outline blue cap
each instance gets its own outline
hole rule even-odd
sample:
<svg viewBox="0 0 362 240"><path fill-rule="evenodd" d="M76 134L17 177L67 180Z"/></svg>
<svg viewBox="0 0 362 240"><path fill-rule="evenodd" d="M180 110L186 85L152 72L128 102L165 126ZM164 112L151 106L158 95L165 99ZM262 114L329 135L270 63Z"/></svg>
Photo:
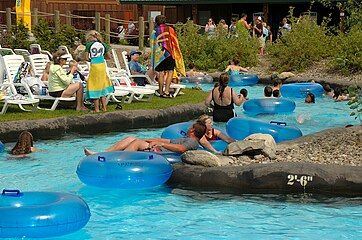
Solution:
<svg viewBox="0 0 362 240"><path fill-rule="evenodd" d="M137 54L141 55L142 53L142 52L134 50L131 50L130 55L131 56L135 54Z"/></svg>

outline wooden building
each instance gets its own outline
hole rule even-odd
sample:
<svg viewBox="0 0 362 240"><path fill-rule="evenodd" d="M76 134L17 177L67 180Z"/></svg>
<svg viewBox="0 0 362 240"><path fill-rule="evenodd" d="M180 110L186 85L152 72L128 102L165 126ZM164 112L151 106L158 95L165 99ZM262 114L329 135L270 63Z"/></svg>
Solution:
<svg viewBox="0 0 362 240"><path fill-rule="evenodd" d="M248 17L247 21L250 22L253 20L253 16L262 16L265 22L267 22L271 27L275 34L282 19L289 14L290 7L294 7L294 14L298 16L309 11L309 10L313 12L320 23L324 16L329 16L330 11L332 10L324 8L321 4L314 3L312 8L310 10L311 0L234 0L118 0L123 4L138 4L138 14L142 16L149 6L162 4L165 6L163 12L170 23L185 22L188 18L201 25L205 25L210 17L217 23L222 19L226 20L226 24L230 24L232 16L239 18L242 13L246 13ZM334 9L332 13L332 18L335 23L339 21L339 14L338 9Z"/></svg>
<svg viewBox="0 0 362 240"><path fill-rule="evenodd" d="M31 0L31 9L37 8L41 12L52 13L56 10L59 10L61 14L65 14L68 10L73 14L88 17L95 17L95 12L99 12L103 18L107 13L113 18L124 20L131 20L129 19L137 20L139 14L139 10L137 5L133 4L122 4L117 0ZM163 14L164 7L156 4L152 4L143 7L143 13L146 20L150 12L162 12ZM6 8L11 8L15 11L15 6L16 0L0 0L0 11L5 11ZM91 23L91 19L73 19L72 22L75 25L82 23ZM0 24L5 24L5 14L0 14Z"/></svg>

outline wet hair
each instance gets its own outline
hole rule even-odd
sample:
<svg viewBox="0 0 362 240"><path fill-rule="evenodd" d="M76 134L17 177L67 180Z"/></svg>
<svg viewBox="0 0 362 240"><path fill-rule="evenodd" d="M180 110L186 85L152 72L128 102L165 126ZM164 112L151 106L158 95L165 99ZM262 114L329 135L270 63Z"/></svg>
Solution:
<svg viewBox="0 0 362 240"><path fill-rule="evenodd" d="M247 89L244 88L240 90L240 94L243 95L244 98L247 98L248 93Z"/></svg>
<svg viewBox="0 0 362 240"><path fill-rule="evenodd" d="M281 92L277 89L272 92L273 97L279 97L280 93Z"/></svg>
<svg viewBox="0 0 362 240"><path fill-rule="evenodd" d="M201 122L197 122L193 124L192 127L194 131L194 135L199 139L200 139L204 136L206 132L206 128L205 124L199 123Z"/></svg>
<svg viewBox="0 0 362 240"><path fill-rule="evenodd" d="M329 84L327 84L323 86L325 92L332 92L332 89Z"/></svg>
<svg viewBox="0 0 362 240"><path fill-rule="evenodd" d="M276 87L277 87L277 86L282 84L282 81L280 79L276 79L278 80L274 81L273 86Z"/></svg>
<svg viewBox="0 0 362 240"><path fill-rule="evenodd" d="M341 94L342 96L342 92L341 88L337 87L336 89L335 87L334 94L333 98L337 99Z"/></svg>
<svg viewBox="0 0 362 240"><path fill-rule="evenodd" d="M202 115L198 118L196 122L199 123L204 124L205 125L207 120L210 119L211 121L211 117L208 115L204 114Z"/></svg>
<svg viewBox="0 0 362 240"><path fill-rule="evenodd" d="M60 58L64 55L65 55L67 54L63 51L58 51L60 50L56 51L53 55L53 58L54 64L60 64L60 60L63 58Z"/></svg>
<svg viewBox="0 0 362 240"><path fill-rule="evenodd" d="M166 17L163 15L159 15L155 17L155 22L157 26L158 24L158 26L162 24L165 24L166 22Z"/></svg>
<svg viewBox="0 0 362 240"><path fill-rule="evenodd" d="M230 63L232 62L235 64L233 65L237 65L241 62L236 58L233 58Z"/></svg>
<svg viewBox="0 0 362 240"><path fill-rule="evenodd" d="M225 89L227 86L229 81L229 77L228 73L225 72L220 75L219 84L219 91L220 95L219 97L221 100Z"/></svg>
<svg viewBox="0 0 362 240"><path fill-rule="evenodd" d="M27 154L31 153L31 147L33 147L33 137L31 133L27 131L23 131L19 136L18 140L16 144L12 150L11 149L11 154L14 155L20 155Z"/></svg>
<svg viewBox="0 0 362 240"><path fill-rule="evenodd" d="M218 87L219 86L219 82L215 82L214 84L214 88Z"/></svg>
<svg viewBox="0 0 362 240"><path fill-rule="evenodd" d="M271 97L273 92L273 91L272 87L268 86L267 85L264 89L264 96L267 97Z"/></svg>
<svg viewBox="0 0 362 240"><path fill-rule="evenodd" d="M196 66L192 63L189 63L188 66L189 69L192 69Z"/></svg>
<svg viewBox="0 0 362 240"><path fill-rule="evenodd" d="M315 95L312 93L308 93L306 97L306 98L309 97L310 97L311 101L310 103L315 103Z"/></svg>

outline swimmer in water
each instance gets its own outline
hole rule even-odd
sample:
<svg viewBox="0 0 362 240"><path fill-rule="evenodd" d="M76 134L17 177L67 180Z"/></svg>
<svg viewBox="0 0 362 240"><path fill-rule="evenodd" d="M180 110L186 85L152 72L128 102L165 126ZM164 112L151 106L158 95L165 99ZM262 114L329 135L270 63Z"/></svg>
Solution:
<svg viewBox="0 0 362 240"><path fill-rule="evenodd" d="M315 103L315 95L312 93L308 93L305 99L305 103Z"/></svg>

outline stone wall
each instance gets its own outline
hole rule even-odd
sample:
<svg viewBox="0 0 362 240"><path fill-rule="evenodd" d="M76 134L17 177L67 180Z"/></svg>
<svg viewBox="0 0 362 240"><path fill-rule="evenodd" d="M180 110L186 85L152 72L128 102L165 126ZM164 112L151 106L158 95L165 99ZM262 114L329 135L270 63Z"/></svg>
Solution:
<svg viewBox="0 0 362 240"><path fill-rule="evenodd" d="M172 107L166 109L152 110L142 110L124 111L112 112L101 114L92 114L80 116L64 117L51 119L33 120L28 120L5 122L0 122L0 140L3 142L12 142L17 140L19 134L23 131L30 131L33 135L35 139L50 139L59 138L68 133L91 134L98 134L119 131L126 131L131 129L148 128L158 128L167 126L174 123L191 120L196 118L205 113L206 107L202 104L190 104Z"/></svg>

